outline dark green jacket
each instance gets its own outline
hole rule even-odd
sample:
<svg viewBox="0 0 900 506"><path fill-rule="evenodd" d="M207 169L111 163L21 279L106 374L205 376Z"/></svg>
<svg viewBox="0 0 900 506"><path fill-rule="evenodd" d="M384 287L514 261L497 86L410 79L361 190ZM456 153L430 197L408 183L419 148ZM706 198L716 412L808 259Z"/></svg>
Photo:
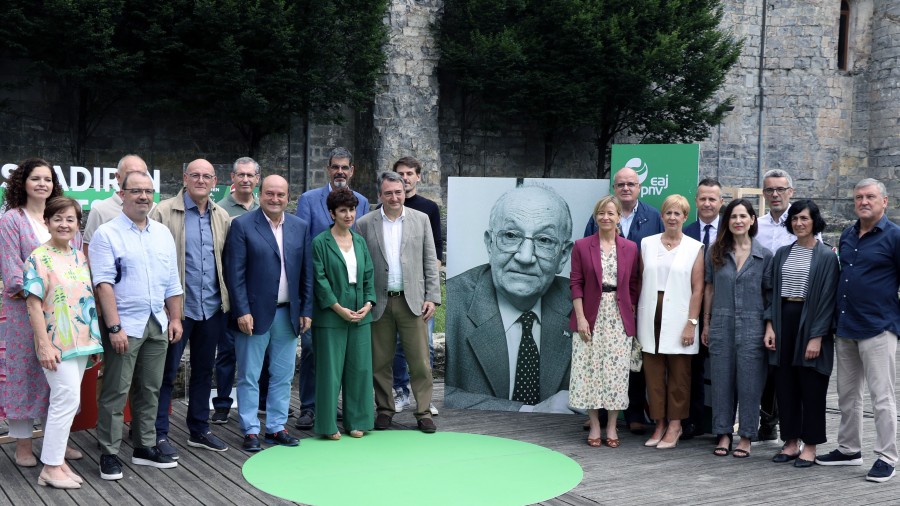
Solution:
<svg viewBox="0 0 900 506"><path fill-rule="evenodd" d="M353 245L357 263L357 284L349 285L346 262L330 230L326 229L312 240L314 272L314 294L313 327L345 327L350 324L333 311L330 306L337 302L342 306L357 311L367 302L376 303L373 266L365 240L358 234L352 231ZM365 325L372 322L371 310L365 318L355 325Z"/></svg>

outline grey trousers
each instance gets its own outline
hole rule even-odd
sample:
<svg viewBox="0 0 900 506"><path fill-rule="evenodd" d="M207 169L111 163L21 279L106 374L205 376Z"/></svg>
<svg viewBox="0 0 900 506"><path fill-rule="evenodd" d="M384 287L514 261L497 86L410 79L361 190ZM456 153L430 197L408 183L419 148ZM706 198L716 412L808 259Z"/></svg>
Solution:
<svg viewBox="0 0 900 506"><path fill-rule="evenodd" d="M112 349L108 335L103 333L104 360L103 381L98 406L97 436L103 455L117 455L121 444L124 419L123 411L131 389L132 442L135 447L152 447L156 445L156 434L155 423L168 343L167 336L152 314L140 339L128 335L128 350L120 355Z"/></svg>
<svg viewBox="0 0 900 506"><path fill-rule="evenodd" d="M839 337L835 338L838 400L841 417L838 433L839 450L846 455L861 451L863 408L863 386L867 383L874 412L875 434L874 451L877 456L891 465L896 465L898 461L897 432L897 413L895 392L897 335L887 330L876 336L866 339L850 339Z"/></svg>
<svg viewBox="0 0 900 506"><path fill-rule="evenodd" d="M738 420L739 424L738 436L752 438L756 437L759 423L759 409L767 372L767 360L763 340L764 329L759 320L754 322L737 316L733 328L738 332L713 332L720 325L711 326L709 338L710 370L712 413L712 433L717 434L732 434L735 417L735 391L737 395ZM757 336L756 327L759 331Z"/></svg>

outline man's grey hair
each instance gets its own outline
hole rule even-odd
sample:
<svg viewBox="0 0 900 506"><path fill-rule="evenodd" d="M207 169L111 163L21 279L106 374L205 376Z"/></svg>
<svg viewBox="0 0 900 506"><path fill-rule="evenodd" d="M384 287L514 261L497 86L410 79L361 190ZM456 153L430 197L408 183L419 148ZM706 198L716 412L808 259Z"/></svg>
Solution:
<svg viewBox="0 0 900 506"><path fill-rule="evenodd" d="M234 161L232 172L236 172L239 165L253 164L255 171L255 175L260 175L260 166L255 160L250 157L241 157Z"/></svg>
<svg viewBox="0 0 900 506"><path fill-rule="evenodd" d="M378 185L379 193L381 192L384 182L388 181L393 182L398 182L404 185L404 180L398 173L391 171L384 171L379 174L378 179Z"/></svg>
<svg viewBox="0 0 900 506"><path fill-rule="evenodd" d="M876 186L880 192L880 196L883 197L887 196L886 186L880 181L876 179L872 178L864 178L857 183L854 188L854 191L858 190L865 187L872 186Z"/></svg>
<svg viewBox="0 0 900 506"><path fill-rule="evenodd" d="M343 147L336 147L331 150L329 154L328 165L330 166L334 158L346 158L350 160L351 166L353 160L351 152L347 149Z"/></svg>
<svg viewBox="0 0 900 506"><path fill-rule="evenodd" d="M135 154L127 154L124 156L118 161L117 166L117 171L120 172L123 170L125 160L130 157L134 157L143 160L141 157Z"/></svg>
<svg viewBox="0 0 900 506"><path fill-rule="evenodd" d="M763 181L768 178L786 178L788 182L789 187L793 188L793 182L792 178L789 173L783 170L779 169L772 169L763 174Z"/></svg>
<svg viewBox="0 0 900 506"><path fill-rule="evenodd" d="M551 198L555 202L564 210L564 218L559 239L563 241L570 240L572 232L572 218L570 209L567 203L553 188L539 184L529 184L514 188L506 192L498 198L491 210L489 222L489 226L491 230L495 230L495 223L503 217L503 210L507 202L511 200L519 197L519 193L526 190L537 189L547 193Z"/></svg>

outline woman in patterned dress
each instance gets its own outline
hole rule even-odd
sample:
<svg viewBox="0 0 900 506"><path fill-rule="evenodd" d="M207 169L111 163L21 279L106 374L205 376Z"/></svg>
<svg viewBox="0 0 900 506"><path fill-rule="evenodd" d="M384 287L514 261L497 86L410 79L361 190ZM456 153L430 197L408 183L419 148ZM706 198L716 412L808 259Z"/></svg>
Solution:
<svg viewBox="0 0 900 506"><path fill-rule="evenodd" d="M570 321L570 329L577 333L573 338L569 405L575 408L588 410L590 430L587 440L588 446L602 447L599 409L607 409L606 442L611 449L619 446L616 424L618 411L628 408L628 382L631 350L635 327L634 304L641 288L638 267L638 253L636 244L618 235L617 228L621 215L621 205L615 197L606 196L595 205L594 218L599 227L598 233L575 242L572 255L570 282L574 309Z"/></svg>
<svg viewBox="0 0 900 506"><path fill-rule="evenodd" d="M0 275L3 281L2 315L6 319L0 323L0 410L8 420L9 436L17 439L16 452L16 464L25 467L36 466L31 440L34 420L46 417L49 398L49 387L35 354L33 335L27 314L23 284L24 263L32 251L50 238L43 216L45 205L49 198L63 195L55 173L47 161L39 158L30 158L22 162L9 176L4 199L4 212L0 219Z"/></svg>
<svg viewBox="0 0 900 506"><path fill-rule="evenodd" d="M26 304L33 334L36 354L50 388L50 401L44 429L44 440L41 456L44 467L38 479L38 485L70 489L81 488L82 479L69 468L64 459L70 428L79 406L81 381L90 355L102 353L96 307L92 289L90 272L84 254L69 244L77 233L81 217L80 203L69 197L56 197L48 201L44 211L44 217L51 236L50 240L34 250L25 263L24 291L27 295Z"/></svg>

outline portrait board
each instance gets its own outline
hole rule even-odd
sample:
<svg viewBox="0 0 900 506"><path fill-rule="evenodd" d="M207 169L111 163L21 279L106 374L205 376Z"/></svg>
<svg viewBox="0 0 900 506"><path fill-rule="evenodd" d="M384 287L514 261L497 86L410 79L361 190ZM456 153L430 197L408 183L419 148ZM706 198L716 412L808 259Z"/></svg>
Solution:
<svg viewBox="0 0 900 506"><path fill-rule="evenodd" d="M609 180L572 179L460 178L452 177L448 179L447 264L447 291L445 403L448 407L518 411L571 412L567 407L572 334L568 329L572 305L569 284L571 247L575 240L582 238L596 202L609 193ZM514 396L520 343L534 340L539 357L537 369L532 372L539 384L532 400L527 404L520 393ZM530 311L536 316L533 328L526 331L516 319ZM534 368L532 359L521 362Z"/></svg>

